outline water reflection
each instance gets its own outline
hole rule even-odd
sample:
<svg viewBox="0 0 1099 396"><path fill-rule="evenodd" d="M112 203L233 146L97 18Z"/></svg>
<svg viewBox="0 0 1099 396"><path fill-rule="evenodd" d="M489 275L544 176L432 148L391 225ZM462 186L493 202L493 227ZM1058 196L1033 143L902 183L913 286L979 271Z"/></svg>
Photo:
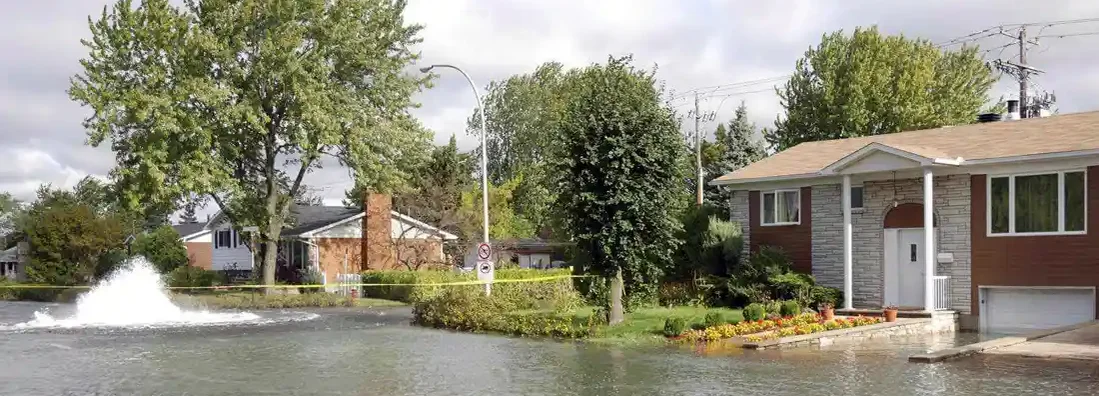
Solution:
<svg viewBox="0 0 1099 396"><path fill-rule="evenodd" d="M906 363L908 354L977 340L972 336L906 339L770 351L751 351L714 345L701 347L677 346L643 349L444 332L406 326L408 312L364 313L352 310L325 310L317 320L257 326L222 326L182 329L5 332L0 335L0 356L19 356L19 364L0 368L0 395L72 394L159 394L434 395L819 395L1007 395L1024 394L1099 395L1099 365L1077 362L1060 362L992 356L931 365ZM0 303L0 318L22 318L42 306Z"/></svg>

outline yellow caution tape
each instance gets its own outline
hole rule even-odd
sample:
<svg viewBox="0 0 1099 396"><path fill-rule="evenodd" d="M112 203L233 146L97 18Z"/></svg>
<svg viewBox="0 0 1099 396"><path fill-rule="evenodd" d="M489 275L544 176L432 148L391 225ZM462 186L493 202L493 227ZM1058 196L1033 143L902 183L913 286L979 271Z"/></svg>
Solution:
<svg viewBox="0 0 1099 396"><path fill-rule="evenodd" d="M543 277L512 279L498 279L490 281L477 280L440 283L342 283L299 285L233 285L211 286L175 287L166 287L170 290L215 290L238 289L256 289L307 288L348 287L408 286L454 286L481 285L489 283L518 283L548 281L553 280L592 277L596 275L556 275ZM0 289L89 289L94 286L88 285L66 286L17 284L7 285L0 284Z"/></svg>

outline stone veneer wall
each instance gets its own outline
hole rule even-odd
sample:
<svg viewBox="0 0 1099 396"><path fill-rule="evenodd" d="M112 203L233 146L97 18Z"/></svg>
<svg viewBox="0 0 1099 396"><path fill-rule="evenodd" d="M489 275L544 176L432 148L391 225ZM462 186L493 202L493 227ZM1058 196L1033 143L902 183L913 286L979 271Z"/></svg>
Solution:
<svg viewBox="0 0 1099 396"><path fill-rule="evenodd" d="M750 254L750 242L749 191L740 190L733 191L730 203L730 221L737 222L741 228L743 245L741 253L742 259L746 260Z"/></svg>
<svg viewBox="0 0 1099 396"><path fill-rule="evenodd" d="M909 203L922 204L922 181L918 179L896 180L895 197L893 180L864 182L864 210L853 210L853 271L854 305L864 307L880 307L883 301L884 247L883 222L895 199L898 204ZM938 224L936 240L938 252L954 253L954 263L937 265L937 274L950 276L951 307L964 315L971 312L970 273L971 254L970 247L970 210L971 202L970 179L969 175L936 176L934 186L935 214ZM842 198L840 184L813 186L812 231L813 274L822 285L843 288L843 253Z"/></svg>

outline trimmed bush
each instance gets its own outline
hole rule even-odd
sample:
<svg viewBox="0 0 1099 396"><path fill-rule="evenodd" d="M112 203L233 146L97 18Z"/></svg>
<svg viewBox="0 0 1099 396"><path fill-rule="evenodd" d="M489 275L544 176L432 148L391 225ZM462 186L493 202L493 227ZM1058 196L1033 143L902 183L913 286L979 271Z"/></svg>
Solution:
<svg viewBox="0 0 1099 396"><path fill-rule="evenodd" d="M210 271L197 267L186 265L174 269L166 275L166 282L169 287L208 287L213 286L220 276L216 271Z"/></svg>
<svg viewBox="0 0 1099 396"><path fill-rule="evenodd" d="M801 313L801 307L799 303L795 300L789 300L781 303L780 308L779 314L784 317L795 316Z"/></svg>
<svg viewBox="0 0 1099 396"><path fill-rule="evenodd" d="M768 312L765 307L761 304L757 303L752 303L743 309L742 313L746 321L754 321L763 320L766 316Z"/></svg>
<svg viewBox="0 0 1099 396"><path fill-rule="evenodd" d="M782 304L781 301L769 301L764 304L767 314L781 315L781 308Z"/></svg>
<svg viewBox="0 0 1099 396"><path fill-rule="evenodd" d="M682 318L673 317L666 319L664 324L663 333L666 337L675 337L681 335L685 331L686 327L686 321Z"/></svg>
<svg viewBox="0 0 1099 396"><path fill-rule="evenodd" d="M413 310L413 323L423 326L474 332L496 332L524 336L544 336L564 338L579 338L588 336L592 325L598 323L599 319L594 314L588 318L587 323L575 323L571 320L548 315L510 313L521 307L515 305L516 299L505 297L500 297L494 292L491 297L484 295L480 286L455 286L444 290L429 300L417 303Z"/></svg>
<svg viewBox="0 0 1099 396"><path fill-rule="evenodd" d="M840 289L817 285L811 288L810 295L810 303L819 309L824 304L829 304L833 307L837 307L843 299L843 293Z"/></svg>
<svg viewBox="0 0 1099 396"><path fill-rule="evenodd" d="M445 289L453 286L437 286L440 284L477 281L476 274L451 271L427 270L423 271L367 271L362 273L362 283L383 285L364 287L364 297L376 298L413 303L429 300L437 296ZM493 295L511 289L522 289L526 292L545 295L547 290L567 290L572 294L574 290L571 279L566 278L552 281L534 282L498 283L493 285ZM495 272L496 280L517 279L530 279L571 274L569 269L540 270L534 269L500 269Z"/></svg>
<svg viewBox="0 0 1099 396"><path fill-rule="evenodd" d="M705 317L704 322L707 327L712 327L722 325L727 323L727 322L724 316L721 312L709 312Z"/></svg>

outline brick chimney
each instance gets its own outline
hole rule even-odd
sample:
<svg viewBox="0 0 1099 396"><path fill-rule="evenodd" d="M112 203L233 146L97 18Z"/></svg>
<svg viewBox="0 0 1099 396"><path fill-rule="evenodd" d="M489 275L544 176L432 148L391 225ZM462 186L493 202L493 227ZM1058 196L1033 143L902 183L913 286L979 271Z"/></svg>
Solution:
<svg viewBox="0 0 1099 396"><path fill-rule="evenodd" d="M362 222L361 252L365 269L376 270L392 269L394 266L393 247L391 231L391 210L392 200L390 195L384 194L367 193L364 199L363 208L365 212Z"/></svg>

